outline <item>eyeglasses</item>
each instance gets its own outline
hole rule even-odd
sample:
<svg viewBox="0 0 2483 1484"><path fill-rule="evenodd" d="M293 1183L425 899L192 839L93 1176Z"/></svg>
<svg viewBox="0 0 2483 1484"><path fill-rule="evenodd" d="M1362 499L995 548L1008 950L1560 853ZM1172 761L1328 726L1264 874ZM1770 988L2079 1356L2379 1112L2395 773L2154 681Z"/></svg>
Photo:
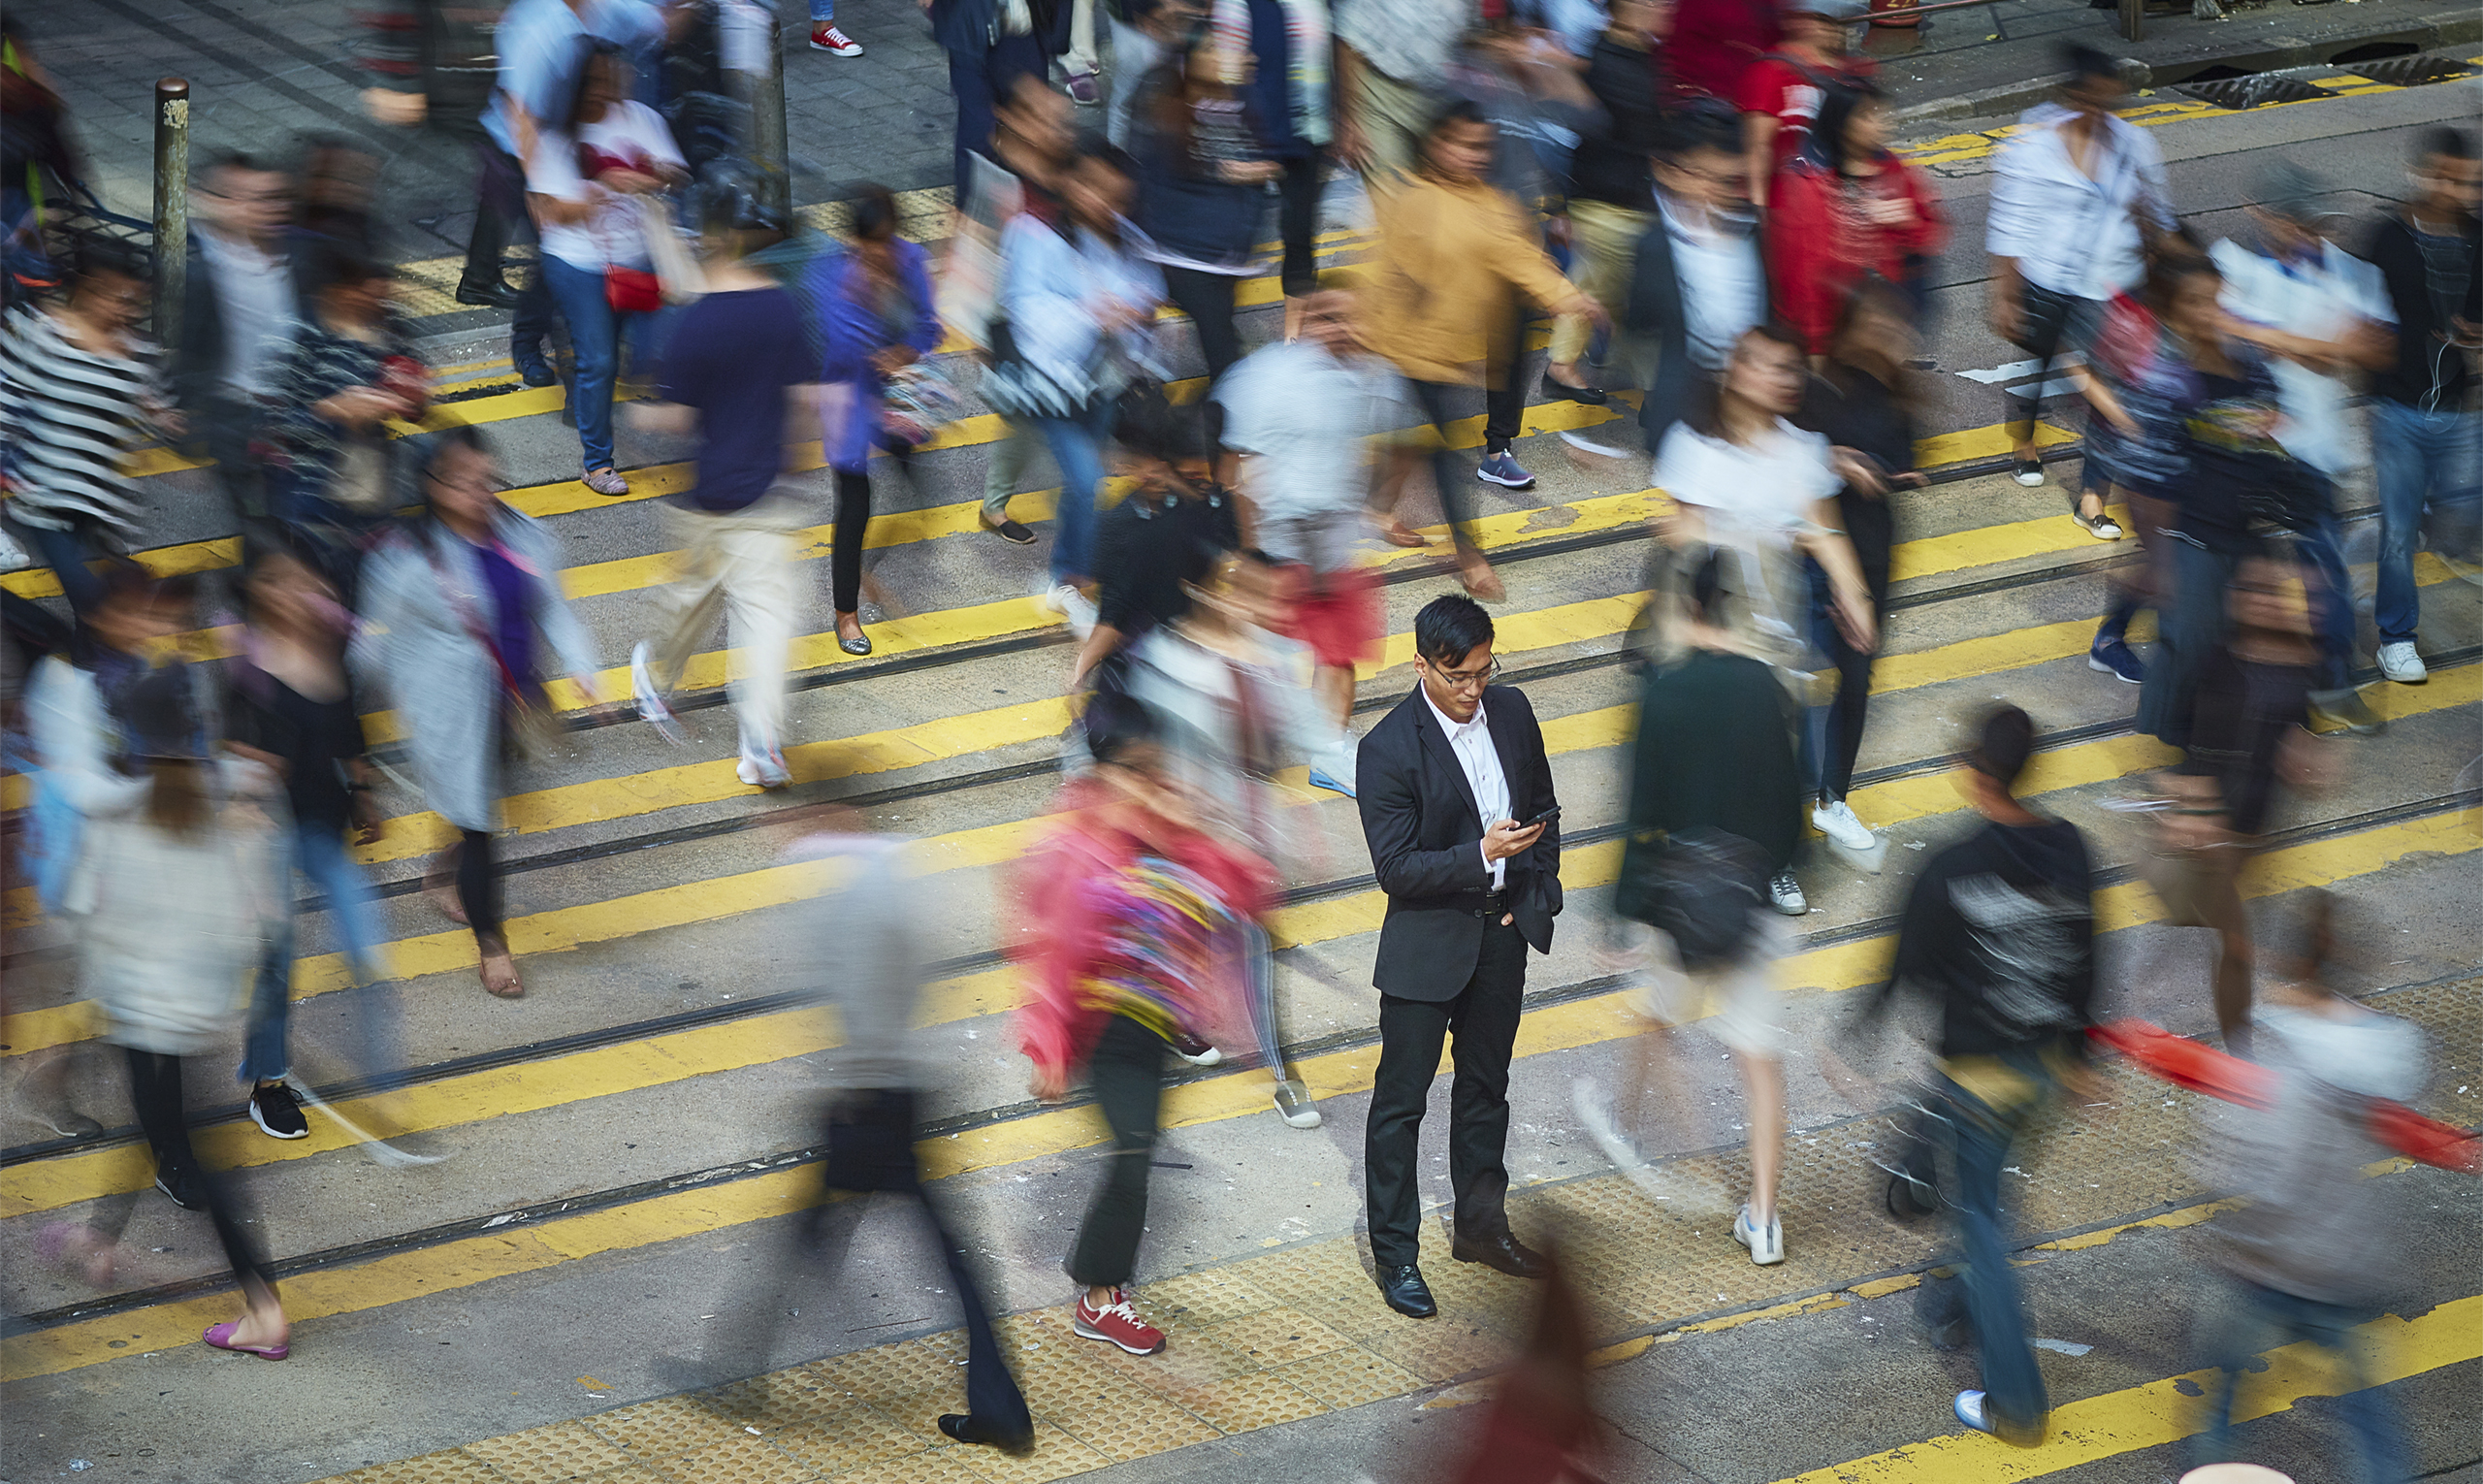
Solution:
<svg viewBox="0 0 2483 1484"><path fill-rule="evenodd" d="M1462 672L1442 670L1426 658L1422 664L1453 691L1481 690L1496 681L1502 674L1502 664L1495 658L1483 670Z"/></svg>

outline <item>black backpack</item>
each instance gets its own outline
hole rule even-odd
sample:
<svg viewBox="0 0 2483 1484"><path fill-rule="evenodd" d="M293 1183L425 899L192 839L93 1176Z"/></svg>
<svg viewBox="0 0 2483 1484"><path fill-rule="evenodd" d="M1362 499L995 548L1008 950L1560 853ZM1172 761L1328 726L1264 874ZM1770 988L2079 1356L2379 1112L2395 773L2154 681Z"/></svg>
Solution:
<svg viewBox="0 0 2483 1484"><path fill-rule="evenodd" d="M1727 966L1743 957L1756 935L1758 913L1765 910L1768 863L1764 853L1752 842L1723 830L1702 825L1666 836L1656 831L1628 841L1613 906L1617 915L1659 928L1674 940L1684 970L1696 973Z"/></svg>

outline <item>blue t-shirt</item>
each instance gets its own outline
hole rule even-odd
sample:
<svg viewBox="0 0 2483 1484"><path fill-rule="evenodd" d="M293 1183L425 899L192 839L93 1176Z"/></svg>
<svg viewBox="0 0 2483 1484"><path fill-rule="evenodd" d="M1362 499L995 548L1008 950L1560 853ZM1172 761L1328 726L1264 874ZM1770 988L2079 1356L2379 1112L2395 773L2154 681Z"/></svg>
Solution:
<svg viewBox="0 0 2483 1484"><path fill-rule="evenodd" d="M772 288L707 293L685 309L665 341L660 388L662 399L697 409L701 436L695 487L680 499L689 507L719 513L744 509L765 494L783 469L788 388L819 381L822 362L805 330L802 312L786 289Z"/></svg>

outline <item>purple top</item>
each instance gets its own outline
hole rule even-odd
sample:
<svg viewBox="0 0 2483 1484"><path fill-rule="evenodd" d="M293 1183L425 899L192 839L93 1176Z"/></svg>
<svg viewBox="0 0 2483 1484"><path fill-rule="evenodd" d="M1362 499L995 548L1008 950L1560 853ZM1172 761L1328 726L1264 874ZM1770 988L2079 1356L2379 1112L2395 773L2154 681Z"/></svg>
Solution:
<svg viewBox="0 0 2483 1484"><path fill-rule="evenodd" d="M475 547L493 599L491 628L493 647L511 677L523 688L535 684L528 590L530 578L497 540Z"/></svg>

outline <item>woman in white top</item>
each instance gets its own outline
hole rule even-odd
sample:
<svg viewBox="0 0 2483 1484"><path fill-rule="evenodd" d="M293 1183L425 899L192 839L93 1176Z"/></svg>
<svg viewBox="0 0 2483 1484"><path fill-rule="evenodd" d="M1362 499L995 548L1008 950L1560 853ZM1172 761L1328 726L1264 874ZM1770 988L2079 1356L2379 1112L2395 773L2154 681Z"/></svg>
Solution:
<svg viewBox="0 0 2483 1484"><path fill-rule="evenodd" d="M598 47L582 75L577 102L564 129L541 132L527 170L528 203L539 230L543 280L570 330L574 363L569 402L583 449L584 483L602 496L626 496L629 487L614 467L612 406L621 344L636 319L659 306L639 201L686 178L686 162L660 113L630 99L626 57L616 47Z"/></svg>
<svg viewBox="0 0 2483 1484"><path fill-rule="evenodd" d="M1746 653L1776 665L1806 707L1825 704L1809 672L1825 664L1811 643L1811 589L1807 557L1827 576L1830 617L1853 649L1868 654L1877 643L1875 607L1854 547L1841 529L1836 495L1848 481L1860 490L1885 487L1867 460L1786 420L1798 408L1810 373L1802 340L1790 327L1765 323L1741 335L1727 362L1709 415L1674 425L1658 451L1653 481L1673 500L1674 509L1657 521L1661 549L1655 561L1648 619L1652 645L1660 663L1681 655L1687 578L1713 549L1726 557L1717 612ZM1790 915L1808 910L1797 885L1787 872L1770 886L1776 906Z"/></svg>

